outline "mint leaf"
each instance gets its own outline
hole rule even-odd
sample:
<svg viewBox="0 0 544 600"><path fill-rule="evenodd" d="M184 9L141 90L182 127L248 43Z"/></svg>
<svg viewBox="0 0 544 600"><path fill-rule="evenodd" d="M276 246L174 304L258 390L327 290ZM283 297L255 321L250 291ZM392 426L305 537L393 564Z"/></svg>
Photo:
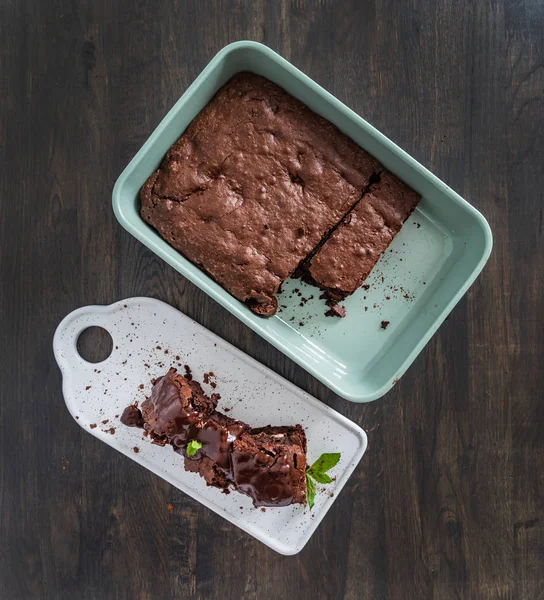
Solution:
<svg viewBox="0 0 544 600"><path fill-rule="evenodd" d="M310 476L317 482L323 484L327 484L332 482L332 478L326 474L325 473L313 471L311 467L307 473Z"/></svg>
<svg viewBox="0 0 544 600"><path fill-rule="evenodd" d="M312 466L306 469L306 479L307 497L309 508L312 509L314 504L316 489L314 481L321 484L327 484L332 482L333 480L326 472L335 466L339 462L341 455L340 453L323 453L320 457Z"/></svg>
<svg viewBox="0 0 544 600"><path fill-rule="evenodd" d="M186 451L187 456L191 457L195 455L199 449L201 449L203 445L202 443L196 440L192 440L187 446Z"/></svg>
<svg viewBox="0 0 544 600"><path fill-rule="evenodd" d="M306 472L306 484L307 500L310 511L314 507L316 490L314 482L310 478Z"/></svg>
<svg viewBox="0 0 544 600"><path fill-rule="evenodd" d="M323 453L320 457L310 468L311 473L320 473L322 474L334 467L339 462L341 455L340 453Z"/></svg>

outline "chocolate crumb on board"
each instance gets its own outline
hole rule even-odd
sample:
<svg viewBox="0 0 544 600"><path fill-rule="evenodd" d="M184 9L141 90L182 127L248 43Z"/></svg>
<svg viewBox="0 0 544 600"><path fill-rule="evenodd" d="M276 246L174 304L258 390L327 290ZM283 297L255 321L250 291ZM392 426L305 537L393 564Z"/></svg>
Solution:
<svg viewBox="0 0 544 600"><path fill-rule="evenodd" d="M140 384L139 387L140 390L143 390L144 388L144 384Z"/></svg>
<svg viewBox="0 0 544 600"><path fill-rule="evenodd" d="M161 346L157 345L156 348L157 350L161 350L162 349Z"/></svg>
<svg viewBox="0 0 544 600"><path fill-rule="evenodd" d="M381 321L381 329L386 330L390 323L390 321Z"/></svg>
<svg viewBox="0 0 544 600"><path fill-rule="evenodd" d="M208 384L209 382L209 373L204 373L203 378L205 384Z"/></svg>
<svg viewBox="0 0 544 600"><path fill-rule="evenodd" d="M135 453L139 453L140 450L139 447L135 446L134 448L133 446L133 452Z"/></svg>
<svg viewBox="0 0 544 600"><path fill-rule="evenodd" d="M91 387L90 385L88 386L86 386L85 389L86 391L92 388Z"/></svg>
<svg viewBox="0 0 544 600"><path fill-rule="evenodd" d="M95 423L93 423L88 426L92 429L93 429L97 427L97 424Z"/></svg>
<svg viewBox="0 0 544 600"><path fill-rule="evenodd" d="M114 435L116 431L117 430L113 427L112 427L106 431L112 435Z"/></svg>
<svg viewBox="0 0 544 600"><path fill-rule="evenodd" d="M214 390L217 386L218 385L214 382L210 382L210 385Z"/></svg>
<svg viewBox="0 0 544 600"><path fill-rule="evenodd" d="M102 419L102 424L107 424L109 421L109 419L104 419L103 421Z"/></svg>
<svg viewBox="0 0 544 600"><path fill-rule="evenodd" d="M185 374L185 378L190 381L192 380L192 372L190 367L186 364L184 366Z"/></svg>

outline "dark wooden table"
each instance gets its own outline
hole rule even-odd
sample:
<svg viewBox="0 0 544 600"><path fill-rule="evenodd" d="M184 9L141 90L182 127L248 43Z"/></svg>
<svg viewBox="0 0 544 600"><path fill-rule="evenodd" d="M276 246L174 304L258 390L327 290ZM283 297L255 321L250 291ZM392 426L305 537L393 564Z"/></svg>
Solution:
<svg viewBox="0 0 544 600"><path fill-rule="evenodd" d="M0 599L204 598L391 599L458 598L535 600L544 597L544 271L543 192L544 123L543 4L538 0L453 1L225 1L89 0L40 2L5 0L0 6L1 160L0 216L2 382L0 452ZM270 45L377 127L482 211L494 231L495 248L484 272L397 386L384 399L368 405L354 405L339 398L234 318L120 228L110 208L112 187L118 175L183 91L222 46L237 39L254 39ZM79 428L65 408L51 346L53 331L62 317L78 306L113 301L135 295L150 295L165 300L369 430L370 450L307 547L296 557L281 557Z"/></svg>

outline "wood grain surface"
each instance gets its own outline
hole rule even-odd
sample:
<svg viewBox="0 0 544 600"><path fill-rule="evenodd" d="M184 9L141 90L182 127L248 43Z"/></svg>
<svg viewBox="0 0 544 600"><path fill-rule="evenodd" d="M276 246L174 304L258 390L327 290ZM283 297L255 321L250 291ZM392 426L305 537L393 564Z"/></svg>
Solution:
<svg viewBox="0 0 544 600"><path fill-rule="evenodd" d="M0 130L2 154L0 177L0 313L1 317L0 490L0 599L209 599L544 599L544 238L543 233L544 81L544 4L539 0L276 1L58 0L4 0L0 5ZM221 47L240 38L265 42L346 103L455 189L487 217L494 233L494 249L486 269L397 386L381 401L359 406L340 399L256 335L121 229L111 211L111 191L118 175L180 95ZM137 294L163 299L369 430L370 450L307 547L296 557L282 557L86 433L71 418L63 403L60 375L51 352L52 333L63 316L80 305L111 302Z"/></svg>

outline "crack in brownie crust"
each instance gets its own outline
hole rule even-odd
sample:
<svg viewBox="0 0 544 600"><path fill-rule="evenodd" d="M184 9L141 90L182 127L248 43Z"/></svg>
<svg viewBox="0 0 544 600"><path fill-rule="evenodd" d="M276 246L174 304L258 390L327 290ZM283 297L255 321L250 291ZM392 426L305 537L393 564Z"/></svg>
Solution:
<svg viewBox="0 0 544 600"><path fill-rule="evenodd" d="M327 292L328 296L336 300L342 300L360 287L382 254L387 248L406 220L419 202L420 196L391 173L383 171L377 184L371 185L369 191L333 232L305 267L305 272L311 282Z"/></svg>

